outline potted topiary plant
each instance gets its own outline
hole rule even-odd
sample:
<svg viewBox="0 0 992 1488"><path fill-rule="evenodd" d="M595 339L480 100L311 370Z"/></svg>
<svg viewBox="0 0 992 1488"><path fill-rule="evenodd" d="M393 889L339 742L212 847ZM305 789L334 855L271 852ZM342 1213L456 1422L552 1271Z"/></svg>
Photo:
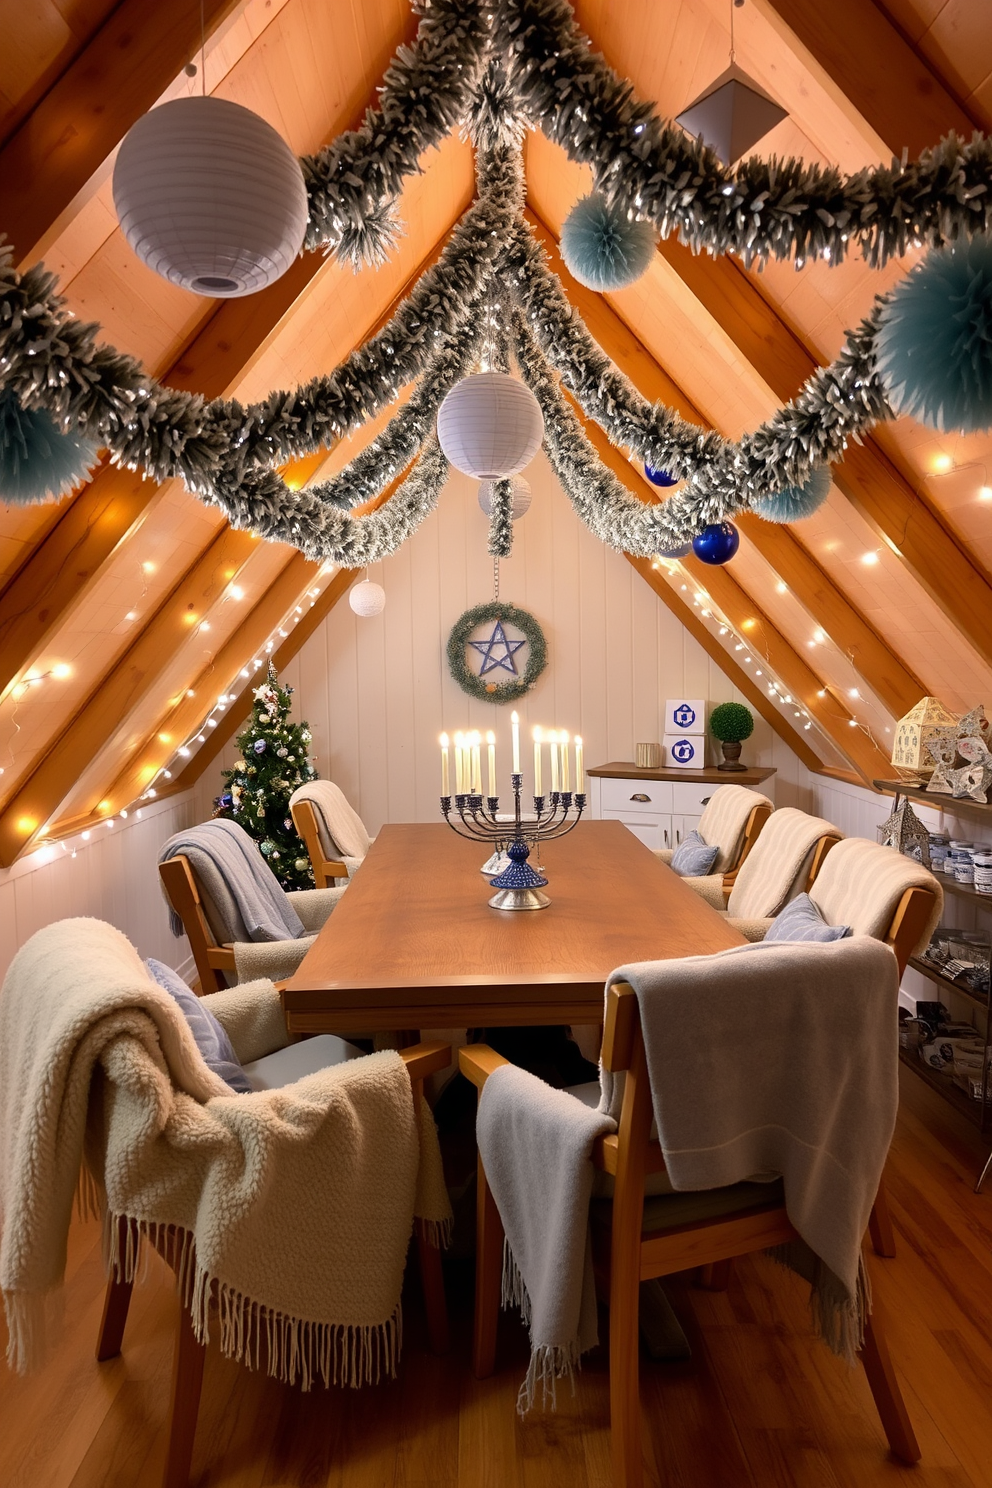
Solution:
<svg viewBox="0 0 992 1488"><path fill-rule="evenodd" d="M735 702L727 702L718 705L711 713L709 725L711 733L721 744L724 760L716 767L721 770L740 771L748 768L740 762L741 742L753 734L754 720L752 713L745 705Z"/></svg>

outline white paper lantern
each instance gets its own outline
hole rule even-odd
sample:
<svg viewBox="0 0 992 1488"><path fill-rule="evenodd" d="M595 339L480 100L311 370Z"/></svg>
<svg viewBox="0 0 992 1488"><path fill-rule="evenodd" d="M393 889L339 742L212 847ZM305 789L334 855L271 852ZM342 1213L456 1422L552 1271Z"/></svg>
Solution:
<svg viewBox="0 0 992 1488"><path fill-rule="evenodd" d="M540 407L534 395L518 380L508 374L488 372L471 375L454 386L442 402L437 421L438 438L443 452L452 465L464 473L483 479L503 478L516 474L531 460L541 444L544 428Z"/></svg>
<svg viewBox="0 0 992 1488"><path fill-rule="evenodd" d="M512 482L511 521L516 521L526 513L532 503L532 494L530 484L522 476L514 476ZM479 486L478 497L480 508L487 517L491 515L492 505L492 482L486 481Z"/></svg>
<svg viewBox="0 0 992 1488"><path fill-rule="evenodd" d="M114 204L123 233L139 258L168 281L210 297L238 297L256 292L283 275L302 248L308 213L306 192L300 164L278 132L251 110L222 98L193 96L170 101L141 116L121 143L113 174Z"/></svg>
<svg viewBox="0 0 992 1488"><path fill-rule="evenodd" d="M365 580L353 587L349 593L349 604L357 616L364 618L370 618L381 614L385 607L386 597L384 589L376 583Z"/></svg>

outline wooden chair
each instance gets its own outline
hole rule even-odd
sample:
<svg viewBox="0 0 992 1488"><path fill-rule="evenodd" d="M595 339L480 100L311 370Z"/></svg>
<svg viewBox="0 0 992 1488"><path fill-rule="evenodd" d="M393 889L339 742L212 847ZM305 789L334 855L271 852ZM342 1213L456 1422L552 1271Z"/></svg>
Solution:
<svg viewBox="0 0 992 1488"><path fill-rule="evenodd" d="M732 885L743 863L750 853L774 809L770 803L762 801L752 809L747 819L742 837L734 860L724 875L725 881L729 880L728 887Z"/></svg>
<svg viewBox="0 0 992 1488"><path fill-rule="evenodd" d="M608 1299L610 1312L610 1389L614 1488L642 1488L642 1427L639 1394L639 1293L641 1281L703 1267L703 1284L722 1284L722 1272L731 1258L791 1241L798 1236L787 1216L779 1186L769 1198L753 1193L758 1185L740 1185L723 1192L744 1200L743 1206L671 1223L663 1217L668 1198L644 1199L645 1177L665 1170L659 1142L651 1140L652 1104L636 994L628 985L616 984L609 991L602 1057L606 1069L627 1072L618 1133L598 1140L592 1157L596 1168L614 1177L613 1203L593 1203L591 1221L597 1289ZM501 1289L503 1234L501 1221L480 1160L478 1174L476 1291L473 1366L477 1378L493 1373ZM887 1351L877 1313L867 1321L861 1359L892 1452L904 1462L915 1463L921 1455ZM489 1074L507 1061L483 1044L459 1050L460 1069L481 1091ZM711 1201L714 1195L685 1195L679 1198Z"/></svg>
<svg viewBox="0 0 992 1488"><path fill-rule="evenodd" d="M719 847L713 871L733 877L750 852L774 809L772 802L760 793L746 787L728 785L718 787L708 799L696 829L705 843ZM655 854L663 863L670 863L675 849L655 849Z"/></svg>
<svg viewBox="0 0 992 1488"><path fill-rule="evenodd" d="M187 858L181 854L159 864L159 872L170 904L180 919L191 948L198 975L201 994L223 990L227 984L220 973L235 974L235 957L231 946L218 943L206 917L194 874Z"/></svg>
<svg viewBox="0 0 992 1488"><path fill-rule="evenodd" d="M334 887L334 879L348 879L347 865L339 859L331 859L326 856L319 832L315 809L312 801L300 799L291 803L290 808L293 822L307 849L316 887Z"/></svg>
<svg viewBox="0 0 992 1488"><path fill-rule="evenodd" d="M166 1462L162 1481L164 1488L188 1488L189 1476L202 1383L206 1349L196 1338L188 1312L180 1298L173 1368ZM421 1279L432 1351L440 1355L450 1348L449 1327L439 1249L432 1245L420 1221L416 1222L416 1235ZM113 1277L108 1282L96 1351L96 1359L101 1363L120 1355L133 1284ZM451 1064L451 1047L443 1043L424 1043L399 1051L410 1077L415 1112L419 1111L424 1079ZM178 1232L170 1230L155 1248L178 1274L181 1249ZM121 1221L120 1253L124 1254L127 1221Z"/></svg>

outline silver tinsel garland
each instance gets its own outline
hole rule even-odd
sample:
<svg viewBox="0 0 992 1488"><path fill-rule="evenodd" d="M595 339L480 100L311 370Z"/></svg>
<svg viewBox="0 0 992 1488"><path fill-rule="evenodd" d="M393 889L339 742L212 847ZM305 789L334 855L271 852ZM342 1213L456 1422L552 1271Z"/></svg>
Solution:
<svg viewBox="0 0 992 1488"><path fill-rule="evenodd" d="M596 188L629 211L652 222L663 236L675 233L695 251L734 252L747 264L769 257L796 257L797 267L813 256L839 263L856 243L871 266L878 266L916 246L937 244L992 229L992 140L977 134L966 144L951 134L913 163L905 159L845 176L838 170L792 159L763 161L754 157L726 169L711 150L688 138L677 124L659 119L652 103L637 97L630 82L617 76L580 31L568 0L494 0L492 48L507 66L510 85L529 122L565 149L572 159L591 166Z"/></svg>

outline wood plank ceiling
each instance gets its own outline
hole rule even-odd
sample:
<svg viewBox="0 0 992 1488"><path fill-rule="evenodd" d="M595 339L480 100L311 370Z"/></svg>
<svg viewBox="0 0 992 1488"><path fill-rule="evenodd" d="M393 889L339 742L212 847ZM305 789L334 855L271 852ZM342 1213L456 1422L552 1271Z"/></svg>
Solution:
<svg viewBox="0 0 992 1488"><path fill-rule="evenodd" d="M249 680L267 642L284 664L348 585L350 575L316 568L290 549L236 532L180 488L102 466L85 488L56 505L0 511L0 862L123 809L155 778L219 696L229 700L202 744L158 793L187 787L247 712ZM131 123L154 103L200 87L182 71L200 48L200 7L192 0L41 0L7 9L0 69L0 223L22 264L41 257L58 272L70 306L173 386L250 399L332 368L389 316L397 299L435 254L473 195L471 149L455 137L427 157L401 201L406 233L386 267L358 275L314 254L300 259L282 280L252 299L213 303L165 284L131 255L116 225L109 186L115 149ZM940 436L902 419L878 430L837 465L827 505L794 530L745 518L741 551L728 570L638 560L636 567L810 767L864 780L884 766L894 720L926 690L962 709L992 694L992 511L992 439ZM646 396L664 399L694 421L734 437L762 421L839 349L845 331L908 266L770 264L760 273L663 243L643 280L622 293L596 297L573 282L556 256L561 224L589 177L538 134L525 145L529 215L594 336ZM790 111L759 149L858 168L908 149L912 155L950 130L992 129L992 30L969 0L750 0L735 16L738 61ZM358 122L393 52L417 24L403 0L204 0L207 88L257 110L302 155ZM579 21L609 62L665 114L675 114L727 65L730 0L575 0ZM811 715L818 731L803 730L718 637L711 615L723 615ZM294 470L299 482L340 468L381 425ZM590 426L600 454L643 499L655 499L640 471Z"/></svg>

